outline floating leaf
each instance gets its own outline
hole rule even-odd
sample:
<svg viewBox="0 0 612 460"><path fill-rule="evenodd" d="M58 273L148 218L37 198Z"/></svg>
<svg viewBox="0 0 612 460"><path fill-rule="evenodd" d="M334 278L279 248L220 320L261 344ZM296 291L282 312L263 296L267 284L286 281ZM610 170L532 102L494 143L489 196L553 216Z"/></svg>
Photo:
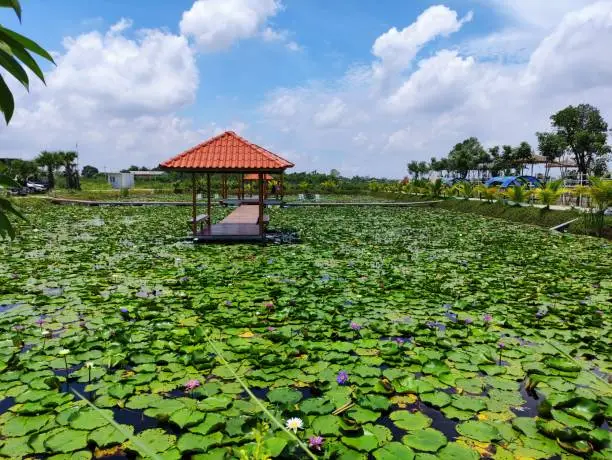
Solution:
<svg viewBox="0 0 612 460"><path fill-rule="evenodd" d="M416 450L426 452L437 452L439 449L447 444L447 439L441 432L432 428L427 428L422 430L418 430L403 437L402 442L408 446Z"/></svg>
<svg viewBox="0 0 612 460"><path fill-rule="evenodd" d="M485 422L477 421L467 421L460 424L456 427L457 432L466 437L482 442L486 442L500 439L500 433L495 427Z"/></svg>
<svg viewBox="0 0 612 460"><path fill-rule="evenodd" d="M420 412L412 413L408 411L397 411L390 414L390 418L394 423L397 427L409 431L414 431L423 429L429 427L433 421L430 418Z"/></svg>

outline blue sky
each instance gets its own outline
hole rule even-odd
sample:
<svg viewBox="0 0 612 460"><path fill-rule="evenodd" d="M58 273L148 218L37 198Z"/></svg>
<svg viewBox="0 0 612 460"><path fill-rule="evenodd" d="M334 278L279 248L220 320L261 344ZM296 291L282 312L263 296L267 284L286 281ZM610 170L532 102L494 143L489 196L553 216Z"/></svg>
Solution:
<svg viewBox="0 0 612 460"><path fill-rule="evenodd" d="M474 134L488 145L533 141L535 131L546 129L551 112L590 96L606 114L610 109L609 83L572 74L572 59L607 73L610 66L591 49L585 52L569 39L570 34L591 33L602 43L611 37L610 24L595 19L611 15L611 1L559 0L553 5L547 0L451 0L444 2L395 0L232 0L128 1L113 0L61 1L23 0L23 25L3 12L0 21L58 53L58 67L49 69L49 85L18 96L19 109L11 126L0 128L0 141L4 138L12 155L28 157L45 148L68 148L78 142L81 147L81 161L116 169L133 163L153 165L222 130L231 129L295 161L298 170L339 168L345 174L404 176L406 161L445 155L455 143ZM551 94L548 60L557 52L564 53L553 66L558 78L574 82ZM34 124L42 128L43 133L32 134Z"/></svg>

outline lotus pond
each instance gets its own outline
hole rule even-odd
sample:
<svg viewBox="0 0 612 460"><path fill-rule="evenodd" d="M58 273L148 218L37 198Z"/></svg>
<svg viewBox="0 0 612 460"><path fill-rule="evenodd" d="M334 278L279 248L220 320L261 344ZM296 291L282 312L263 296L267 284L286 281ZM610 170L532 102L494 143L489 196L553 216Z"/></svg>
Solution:
<svg viewBox="0 0 612 460"><path fill-rule="evenodd" d="M611 347L612 246L604 240L551 233L538 228L432 209L345 208L272 210L274 227L300 231L302 245L191 245L176 238L185 234L187 209L50 207L34 203L24 207L36 229L23 225L20 238L0 246L0 457L68 459L146 457L154 453L163 459L307 458L302 447L268 418L236 378L236 374L267 409L319 458L358 459L611 458L609 422L612 416Z"/></svg>

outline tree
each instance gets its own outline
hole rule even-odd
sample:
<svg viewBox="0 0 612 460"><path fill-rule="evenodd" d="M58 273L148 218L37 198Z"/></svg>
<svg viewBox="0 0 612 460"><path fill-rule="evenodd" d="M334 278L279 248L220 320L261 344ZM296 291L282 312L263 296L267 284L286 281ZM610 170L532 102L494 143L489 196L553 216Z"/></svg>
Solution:
<svg viewBox="0 0 612 460"><path fill-rule="evenodd" d="M605 157L610 153L611 149L607 144L608 125L601 115L599 109L588 104L581 104L575 107L571 105L551 116L552 126L556 130L556 134L562 138L564 144L573 156L579 173L585 175L589 173L598 158Z"/></svg>
<svg viewBox="0 0 612 460"><path fill-rule="evenodd" d="M341 175L340 171L336 169L331 169L330 174L331 177L335 179L339 178Z"/></svg>
<svg viewBox="0 0 612 460"><path fill-rule="evenodd" d="M555 161L563 155L566 149L566 145L562 136L555 133L541 132L537 132L536 134L538 141L538 150L540 154L546 158L545 173L546 179L549 175L550 169L550 164Z"/></svg>
<svg viewBox="0 0 612 460"><path fill-rule="evenodd" d="M458 144L456 144L448 156L449 168L458 174L460 178L466 178L469 172L469 171L477 169L480 161L486 153L478 139L474 137L471 137Z"/></svg>
<svg viewBox="0 0 612 460"><path fill-rule="evenodd" d="M532 160L532 148L530 144L524 141L516 148L512 152L512 164L517 174L522 174L523 169L525 164Z"/></svg>
<svg viewBox="0 0 612 460"><path fill-rule="evenodd" d="M36 163L32 161L23 160L19 159L15 159L10 162L7 173L12 178L21 185L25 185L26 182L30 179L36 177L39 171Z"/></svg>
<svg viewBox="0 0 612 460"><path fill-rule="evenodd" d="M42 151L35 160L38 165L47 169L47 186L52 190L55 186L55 173L56 169L60 166L61 160L57 153L48 151Z"/></svg>
<svg viewBox="0 0 612 460"><path fill-rule="evenodd" d="M562 179L561 180L553 181L547 182L545 186L541 188L535 190L536 197L544 204L546 209L549 209L551 205L556 204L559 199L563 194L568 192L562 187L563 183Z"/></svg>
<svg viewBox="0 0 612 460"><path fill-rule="evenodd" d="M99 170L95 167L90 165L85 165L82 170L81 175L86 178L92 178L99 174Z"/></svg>
<svg viewBox="0 0 612 460"><path fill-rule="evenodd" d="M64 172L66 179L66 187L69 189L80 189L78 174L78 170L76 168L76 160L78 157L78 153L74 151L67 151L65 152L56 152L60 163L60 165L64 167Z"/></svg>
<svg viewBox="0 0 612 460"><path fill-rule="evenodd" d="M29 91L29 78L26 69L27 68L44 83L45 81L43 73L39 66L32 56L33 53L53 63L54 62L50 54L32 40L0 25L0 67L22 84ZM0 74L0 110L4 116L7 125L10 121L14 112L14 98L2 74ZM21 22L21 7L18 0L0 0L0 8L11 8L16 14Z"/></svg>

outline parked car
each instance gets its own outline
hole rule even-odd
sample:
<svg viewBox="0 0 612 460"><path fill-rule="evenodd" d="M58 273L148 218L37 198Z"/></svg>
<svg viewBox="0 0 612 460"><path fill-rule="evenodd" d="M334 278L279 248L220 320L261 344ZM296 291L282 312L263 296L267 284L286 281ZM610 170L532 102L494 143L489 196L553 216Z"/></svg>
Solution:
<svg viewBox="0 0 612 460"><path fill-rule="evenodd" d="M48 191L48 187L44 184L36 182L28 181L27 180L26 185L27 189L32 193L44 193Z"/></svg>

